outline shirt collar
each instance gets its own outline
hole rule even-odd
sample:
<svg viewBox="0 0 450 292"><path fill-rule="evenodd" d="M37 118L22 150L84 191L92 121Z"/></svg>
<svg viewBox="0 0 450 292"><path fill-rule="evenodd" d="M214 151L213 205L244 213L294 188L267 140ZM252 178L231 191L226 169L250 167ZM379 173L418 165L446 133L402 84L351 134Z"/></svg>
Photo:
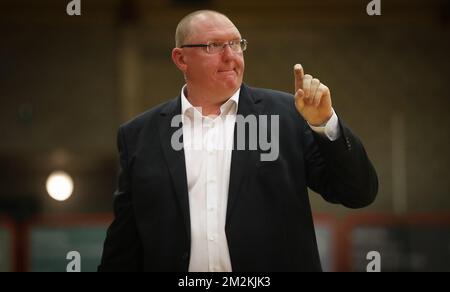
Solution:
<svg viewBox="0 0 450 292"><path fill-rule="evenodd" d="M240 91L240 87L225 103L221 105L220 110L221 111L220 115L236 114L237 112L239 100ZM184 85L181 90L181 99L182 115L191 114L189 113L201 114L198 108L196 108L190 103L185 94L185 90L187 89L187 85Z"/></svg>

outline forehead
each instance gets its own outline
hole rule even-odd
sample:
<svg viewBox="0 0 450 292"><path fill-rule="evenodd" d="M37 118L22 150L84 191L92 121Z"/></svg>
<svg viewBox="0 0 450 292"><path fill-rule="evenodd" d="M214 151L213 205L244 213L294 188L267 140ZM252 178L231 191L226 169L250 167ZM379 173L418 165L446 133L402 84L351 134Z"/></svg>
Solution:
<svg viewBox="0 0 450 292"><path fill-rule="evenodd" d="M241 36L238 30L232 22L227 18L223 16L219 15L200 15L193 19L190 25L191 26L190 33L188 37L189 41L196 41L219 40L229 40L234 39L242 37Z"/></svg>

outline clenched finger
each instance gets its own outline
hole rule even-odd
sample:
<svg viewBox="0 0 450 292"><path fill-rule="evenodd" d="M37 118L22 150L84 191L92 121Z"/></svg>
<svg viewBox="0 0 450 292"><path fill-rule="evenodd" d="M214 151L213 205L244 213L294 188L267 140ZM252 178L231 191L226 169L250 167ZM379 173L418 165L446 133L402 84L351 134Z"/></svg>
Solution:
<svg viewBox="0 0 450 292"><path fill-rule="evenodd" d="M305 97L308 103L311 101L313 96L311 94L311 85L313 78L311 75L307 74L306 74L303 79L303 88L305 95Z"/></svg>

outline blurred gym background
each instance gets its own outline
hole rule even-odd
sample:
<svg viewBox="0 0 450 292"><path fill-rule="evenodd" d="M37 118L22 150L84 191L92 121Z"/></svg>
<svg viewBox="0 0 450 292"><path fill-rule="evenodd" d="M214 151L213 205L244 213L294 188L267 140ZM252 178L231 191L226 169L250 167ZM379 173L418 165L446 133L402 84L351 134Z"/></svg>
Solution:
<svg viewBox="0 0 450 292"><path fill-rule="evenodd" d="M66 271L66 254L71 250L80 251L83 271L95 270L101 250L106 228L112 219L112 195L115 188L117 171L116 130L120 124L151 107L177 96L184 80L170 59L177 22L186 14L197 9L214 9L228 15L250 44L245 54L246 65L245 82L249 85L293 92L293 65L298 62L309 72L331 88L334 106L339 115L362 139L379 175L380 186L378 198L372 206L362 210L351 210L324 202L317 194L311 194L323 267L328 271L366 271L367 253L374 250L381 254L381 271L450 271L450 157L448 153L450 136L450 98L448 89L450 72L450 2L443 0L381 0L382 16L368 16L365 9L371 0L310 1L304 0L81 0L81 16L68 16L65 9L70 0L1 0L0 8L0 271ZM49 197L51 192L72 195L62 201Z"/></svg>

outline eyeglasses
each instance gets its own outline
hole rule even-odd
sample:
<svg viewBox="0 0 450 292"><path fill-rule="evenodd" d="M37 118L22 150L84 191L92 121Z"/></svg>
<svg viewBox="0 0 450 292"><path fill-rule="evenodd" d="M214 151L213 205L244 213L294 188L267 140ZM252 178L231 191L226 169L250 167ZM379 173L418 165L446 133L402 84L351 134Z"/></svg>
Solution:
<svg viewBox="0 0 450 292"><path fill-rule="evenodd" d="M224 48L228 45L232 51L236 53L240 53L246 50L247 46L247 42L244 38L240 40L234 40L226 42L224 42L210 41L205 44L191 44L183 45L179 48L193 48L197 47L206 48L206 52L210 54L216 54L221 53L226 49Z"/></svg>

